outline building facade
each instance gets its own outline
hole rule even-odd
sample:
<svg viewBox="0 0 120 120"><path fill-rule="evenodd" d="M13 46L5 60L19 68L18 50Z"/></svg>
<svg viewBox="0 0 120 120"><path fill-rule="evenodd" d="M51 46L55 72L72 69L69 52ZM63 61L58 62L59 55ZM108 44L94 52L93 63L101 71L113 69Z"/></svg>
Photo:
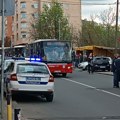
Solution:
<svg viewBox="0 0 120 120"><path fill-rule="evenodd" d="M9 23L8 21L7 25L9 28L7 32L7 35L11 36L12 40L12 43L13 41L14 45L21 44L25 44L31 41L30 31L31 25L37 17L37 13L40 12L42 12L43 5L45 4L49 5L51 2L51 0L16 0L16 8L15 15L8 18ZM80 29L81 31L81 0L57 0L61 3L62 3L65 16L67 16L68 20L69 20L69 24L75 29ZM12 19L12 24L11 22ZM13 32L8 32L11 31Z"/></svg>

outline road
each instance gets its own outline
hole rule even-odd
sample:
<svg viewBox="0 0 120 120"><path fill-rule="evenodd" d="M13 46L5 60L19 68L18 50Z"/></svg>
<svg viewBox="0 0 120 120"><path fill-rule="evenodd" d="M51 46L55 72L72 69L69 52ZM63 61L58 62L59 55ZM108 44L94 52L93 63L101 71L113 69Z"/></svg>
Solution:
<svg viewBox="0 0 120 120"><path fill-rule="evenodd" d="M105 119L110 120L120 120L120 89L114 88L112 88L112 76L105 75L96 73L92 74L89 75L86 71L82 72L80 70L76 70L72 73L74 74L69 74L66 78L56 77L55 80L55 93L54 100L52 103L48 103L43 99L39 97L31 96L24 96L20 97L14 101L13 102L17 104L17 105L21 110L21 114L22 112L23 119L32 120L101 120Z"/></svg>

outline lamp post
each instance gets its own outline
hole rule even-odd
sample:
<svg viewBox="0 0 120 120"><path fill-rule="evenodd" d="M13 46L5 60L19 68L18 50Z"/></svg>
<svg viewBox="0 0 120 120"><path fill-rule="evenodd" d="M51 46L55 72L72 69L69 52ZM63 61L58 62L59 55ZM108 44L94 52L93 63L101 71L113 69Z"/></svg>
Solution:
<svg viewBox="0 0 120 120"><path fill-rule="evenodd" d="M3 98L3 92L4 78L4 28L5 30L4 22L5 16L4 18L5 14L5 5L4 7L5 3L4 5L4 0L2 0L2 11L1 9L2 15L2 58L1 62L2 66L1 75L1 118L3 118L3 103L4 105Z"/></svg>
<svg viewBox="0 0 120 120"><path fill-rule="evenodd" d="M116 9L116 19L115 32L115 53L117 53L117 49L118 45L117 46L118 42L118 14L119 4L119 0L117 0Z"/></svg>

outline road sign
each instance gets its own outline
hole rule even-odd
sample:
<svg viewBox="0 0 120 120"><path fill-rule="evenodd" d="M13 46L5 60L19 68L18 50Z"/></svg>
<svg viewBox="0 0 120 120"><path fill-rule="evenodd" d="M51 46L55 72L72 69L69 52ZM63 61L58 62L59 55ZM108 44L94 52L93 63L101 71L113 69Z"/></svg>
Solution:
<svg viewBox="0 0 120 120"><path fill-rule="evenodd" d="M4 15L6 16L10 16L14 15L15 11L15 0L4 0ZM2 16L2 7L3 3L2 5L2 0L0 0L0 16Z"/></svg>

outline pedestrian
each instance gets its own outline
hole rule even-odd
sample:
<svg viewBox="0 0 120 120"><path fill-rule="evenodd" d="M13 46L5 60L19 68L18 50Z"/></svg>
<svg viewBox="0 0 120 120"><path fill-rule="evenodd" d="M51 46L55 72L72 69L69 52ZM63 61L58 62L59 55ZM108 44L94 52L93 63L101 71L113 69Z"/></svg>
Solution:
<svg viewBox="0 0 120 120"><path fill-rule="evenodd" d="M89 75L91 73L93 73L93 69L92 58L90 57L88 57L88 71Z"/></svg>
<svg viewBox="0 0 120 120"><path fill-rule="evenodd" d="M87 61L88 61L88 72L89 74L94 72L93 57L92 53L91 52L90 54Z"/></svg>
<svg viewBox="0 0 120 120"><path fill-rule="evenodd" d="M120 74L120 55L119 54L115 54L115 56L112 63L112 67L111 71L113 72L113 88L119 88Z"/></svg>
<svg viewBox="0 0 120 120"><path fill-rule="evenodd" d="M75 67L78 67L80 57L79 53L76 53L75 58Z"/></svg>

